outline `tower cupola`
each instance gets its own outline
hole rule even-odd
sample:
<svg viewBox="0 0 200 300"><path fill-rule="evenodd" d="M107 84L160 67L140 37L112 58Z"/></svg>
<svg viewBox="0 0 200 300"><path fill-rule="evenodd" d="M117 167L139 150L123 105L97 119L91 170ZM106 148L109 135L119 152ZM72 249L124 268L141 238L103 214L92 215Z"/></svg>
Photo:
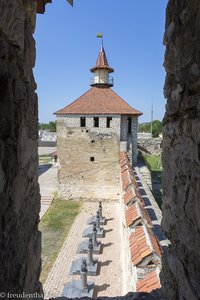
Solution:
<svg viewBox="0 0 200 300"><path fill-rule="evenodd" d="M108 75L113 72L114 72L114 69L109 66L105 52L104 48L102 45L97 59L96 64L93 68L90 69L91 72L94 73L94 76L91 81L90 85L92 86L101 87L112 87L114 83L113 82L113 78Z"/></svg>

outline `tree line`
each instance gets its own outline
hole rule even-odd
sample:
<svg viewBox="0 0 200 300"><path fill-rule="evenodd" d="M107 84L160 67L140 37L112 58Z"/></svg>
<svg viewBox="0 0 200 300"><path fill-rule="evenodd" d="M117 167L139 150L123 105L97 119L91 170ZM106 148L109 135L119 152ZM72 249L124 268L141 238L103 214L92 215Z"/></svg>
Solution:
<svg viewBox="0 0 200 300"><path fill-rule="evenodd" d="M51 121L48 123L39 123L39 130L46 130L52 132L56 132L56 122Z"/></svg>
<svg viewBox="0 0 200 300"><path fill-rule="evenodd" d="M158 120L154 120L152 123L152 136L154 137L158 137L161 132L162 134L162 122ZM151 122L147 122L143 123L140 123L138 128L138 132L151 132Z"/></svg>
<svg viewBox="0 0 200 300"><path fill-rule="evenodd" d="M159 135L162 131L162 122L158 120L154 120L152 123L152 133L153 137L158 137ZM56 132L56 122L51 121L48 123L39 123L39 130L47 130L51 132ZM138 132L151 132L151 122L147 122L143 123L140 123L138 128Z"/></svg>

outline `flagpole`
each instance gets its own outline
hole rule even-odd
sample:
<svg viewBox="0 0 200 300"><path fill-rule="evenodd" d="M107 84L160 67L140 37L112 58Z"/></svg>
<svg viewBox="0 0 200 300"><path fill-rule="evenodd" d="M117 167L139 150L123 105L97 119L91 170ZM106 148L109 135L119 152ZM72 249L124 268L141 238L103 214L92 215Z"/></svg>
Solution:
<svg viewBox="0 0 200 300"><path fill-rule="evenodd" d="M97 38L101 38L101 44L103 48L103 34L102 33L98 33L97 36Z"/></svg>

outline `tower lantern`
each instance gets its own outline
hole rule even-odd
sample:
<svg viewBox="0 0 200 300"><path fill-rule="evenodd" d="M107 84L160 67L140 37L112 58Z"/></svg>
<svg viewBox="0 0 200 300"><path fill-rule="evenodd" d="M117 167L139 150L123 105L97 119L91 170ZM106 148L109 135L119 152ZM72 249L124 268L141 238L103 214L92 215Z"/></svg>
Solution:
<svg viewBox="0 0 200 300"><path fill-rule="evenodd" d="M112 87L114 83L113 80L113 78L109 76L109 72L110 73L114 72L114 69L109 66L105 52L103 45L102 45L97 59L96 64L93 68L90 69L91 72L94 73L94 77L91 81L91 86L102 87Z"/></svg>

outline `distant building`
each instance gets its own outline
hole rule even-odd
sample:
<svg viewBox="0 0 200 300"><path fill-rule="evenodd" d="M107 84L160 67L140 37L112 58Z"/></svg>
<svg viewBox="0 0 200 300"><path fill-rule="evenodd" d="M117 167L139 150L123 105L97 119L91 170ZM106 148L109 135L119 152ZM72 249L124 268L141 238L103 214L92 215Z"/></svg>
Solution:
<svg viewBox="0 0 200 300"><path fill-rule="evenodd" d="M46 130L39 130L39 140L43 142L56 142L57 138L57 133L55 132L50 132Z"/></svg>
<svg viewBox="0 0 200 300"><path fill-rule="evenodd" d="M138 132L138 139L151 139L152 138L152 134L148 132Z"/></svg>
<svg viewBox="0 0 200 300"><path fill-rule="evenodd" d="M60 196L74 198L97 199L117 199L120 191L119 176L119 157L120 151L127 151L131 157L134 165L137 161L137 138L138 118L142 113L128 105L125 101L112 90L113 80L109 74L115 71L109 66L104 49L102 46L96 64L91 70L94 76L90 84L92 88L76 100L64 108L59 110L55 113L57 117L57 147L59 163L59 171L58 176L60 187Z"/></svg>

